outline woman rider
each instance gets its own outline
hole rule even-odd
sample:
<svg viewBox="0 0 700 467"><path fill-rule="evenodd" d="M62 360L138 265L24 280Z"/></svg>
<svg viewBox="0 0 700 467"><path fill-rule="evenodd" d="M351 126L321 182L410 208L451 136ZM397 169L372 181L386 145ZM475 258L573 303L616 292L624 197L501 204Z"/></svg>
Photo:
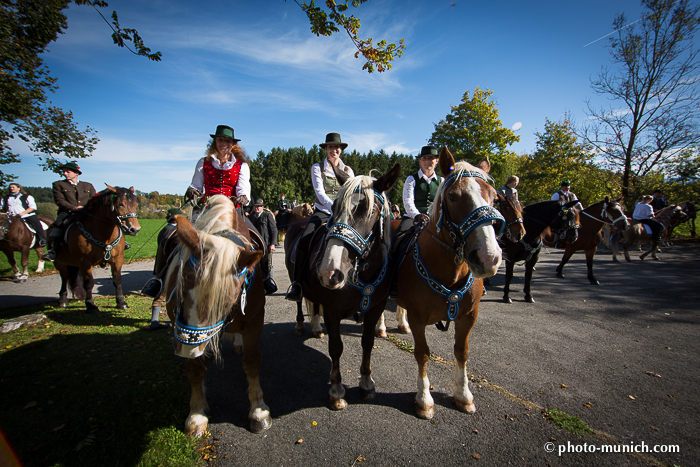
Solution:
<svg viewBox="0 0 700 467"><path fill-rule="evenodd" d="M633 215L633 219L648 226L652 232L652 242L660 242L660 236L665 228L663 224L655 219L654 218L655 213L651 203L654 199L654 197L650 195L645 195L640 203L636 205Z"/></svg>
<svg viewBox="0 0 700 467"><path fill-rule="evenodd" d="M340 158L341 153L349 144L341 142L341 136L337 133L328 133L325 142L318 145L325 150L327 156L321 164L317 163L312 166L311 172L312 184L316 195L315 206L315 212L311 217L304 230L298 242L294 268L293 281L286 294L286 299L299 302L302 298L302 291L300 281L308 259L311 238L315 230L330 218L333 200L341 187L336 177L333 167L345 172L350 177L354 177L354 172L350 167L346 166Z"/></svg>
<svg viewBox="0 0 700 467"><path fill-rule="evenodd" d="M199 212L207 199L214 195L220 194L231 198L237 208L247 206L250 202L250 171L246 154L237 143L241 140L234 137L234 129L226 125L218 125L215 134L210 134L212 140L207 149L206 156L200 159L197 163L191 184L186 192L185 197L191 199L204 194L199 202L200 206L193 211L193 216ZM163 262L162 269L154 272L155 276L146 283L142 290L142 294L155 298L159 295L162 285L161 276L164 272L167 262ZM249 228L253 227L248 218L241 214ZM161 249L160 243L157 249Z"/></svg>

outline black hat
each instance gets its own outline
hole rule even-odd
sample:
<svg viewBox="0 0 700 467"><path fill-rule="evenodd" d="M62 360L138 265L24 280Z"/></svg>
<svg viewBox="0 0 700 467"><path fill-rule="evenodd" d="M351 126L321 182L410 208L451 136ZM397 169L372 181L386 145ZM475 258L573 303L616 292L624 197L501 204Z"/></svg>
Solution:
<svg viewBox="0 0 700 467"><path fill-rule="evenodd" d="M333 145L339 145L343 150L349 145L346 143L342 143L340 134L336 133L327 133L325 143L321 143L319 146L325 149L326 146L330 144Z"/></svg>
<svg viewBox="0 0 700 467"><path fill-rule="evenodd" d="M80 175L82 174L79 167L76 162L71 161L59 166L59 169L68 169Z"/></svg>
<svg viewBox="0 0 700 467"><path fill-rule="evenodd" d="M232 127L225 125L218 125L215 134L210 134L211 138L220 137L224 137L229 138L236 142L241 140L234 137L234 130Z"/></svg>
<svg viewBox="0 0 700 467"><path fill-rule="evenodd" d="M257 199L254 204L254 207L263 206L264 206L264 203L262 199Z"/></svg>
<svg viewBox="0 0 700 467"><path fill-rule="evenodd" d="M439 157L439 153L437 147L433 146L424 146L421 150L420 154L416 156L417 158L426 157L435 157L435 158Z"/></svg>

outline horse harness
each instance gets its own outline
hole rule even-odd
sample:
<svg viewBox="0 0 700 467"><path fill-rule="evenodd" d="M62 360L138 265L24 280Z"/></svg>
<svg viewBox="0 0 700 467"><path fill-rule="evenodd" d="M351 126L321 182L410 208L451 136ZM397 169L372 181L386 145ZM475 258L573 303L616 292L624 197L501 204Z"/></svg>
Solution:
<svg viewBox="0 0 700 467"><path fill-rule="evenodd" d="M610 214L607 210L608 205L613 203L607 203L603 202L602 211L601 209L600 218L598 218L584 211L582 213L591 218L597 221L602 222L609 225L615 225L619 221L628 219L623 212L619 217L615 218ZM611 221L606 221L606 218Z"/></svg>
<svg viewBox="0 0 700 467"><path fill-rule="evenodd" d="M518 224L524 224L523 218L520 216L516 216L516 218L512 221L506 224L505 225L504 229L504 233L505 237L513 242L513 238L509 228L513 225ZM502 206L503 204L507 204L509 203L506 199L505 203L497 203L498 205L499 212L503 211L502 210Z"/></svg>
<svg viewBox="0 0 700 467"><path fill-rule="evenodd" d="M108 244L94 238L87 230L80 221L76 221L76 225L86 239L91 241L101 248L105 249L104 260L107 261L111 259L111 250L118 245L123 236L122 231L123 220L131 218L138 218L137 212L129 212L123 215L117 215L117 221L115 224L118 228L118 236L116 240ZM111 207L111 211L116 211L116 209L113 201ZM112 200L115 200L116 195L112 194Z"/></svg>
<svg viewBox="0 0 700 467"><path fill-rule="evenodd" d="M220 332L224 332L234 320L233 308L226 316L226 317L214 325L206 327L195 327L186 325L180 320L181 308L181 303L178 303L175 315L174 331L174 336L177 341L183 344L198 346L210 340ZM247 294L252 287L254 275L257 269L257 265L251 271L247 266L234 273L236 280L244 277L244 281L241 290L238 301L241 310L241 314L245 315L245 308L247 304ZM247 248L242 239L235 233L229 230L225 230L212 234L228 239L241 248ZM199 261L191 252L188 262L193 269L197 269L199 265ZM169 296L168 301L172 300L176 293L177 289L175 287Z"/></svg>

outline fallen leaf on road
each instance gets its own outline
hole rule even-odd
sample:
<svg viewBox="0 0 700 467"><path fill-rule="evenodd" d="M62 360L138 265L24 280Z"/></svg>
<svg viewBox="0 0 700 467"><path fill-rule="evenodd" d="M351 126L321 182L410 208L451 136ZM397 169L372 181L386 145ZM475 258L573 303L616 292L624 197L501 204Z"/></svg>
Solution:
<svg viewBox="0 0 700 467"><path fill-rule="evenodd" d="M473 453L472 456L473 458L477 459L481 459L481 456L477 453Z"/></svg>
<svg viewBox="0 0 700 467"><path fill-rule="evenodd" d="M656 426L651 426L652 429L656 431L659 431L659 428L655 427Z"/></svg>
<svg viewBox="0 0 700 467"><path fill-rule="evenodd" d="M303 443L303 439L298 439L295 444L301 444Z"/></svg>
<svg viewBox="0 0 700 467"><path fill-rule="evenodd" d="M628 395L629 398L633 400L636 400L634 396L630 395Z"/></svg>
<svg viewBox="0 0 700 467"><path fill-rule="evenodd" d="M658 374L650 371L644 371L645 374L652 376L661 378L662 377Z"/></svg>

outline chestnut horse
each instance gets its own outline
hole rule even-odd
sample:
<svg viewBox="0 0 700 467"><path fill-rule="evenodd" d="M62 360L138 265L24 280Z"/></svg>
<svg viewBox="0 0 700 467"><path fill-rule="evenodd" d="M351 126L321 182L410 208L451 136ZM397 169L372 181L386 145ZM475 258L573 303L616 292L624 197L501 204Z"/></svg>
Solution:
<svg viewBox="0 0 700 467"><path fill-rule="evenodd" d="M542 235L546 228L560 232L560 238L564 241L572 243L576 241L578 233L578 216L572 207L578 204L578 200L567 203L556 201L544 201L526 206L523 212L523 217L526 233L520 241L515 242L499 239L499 244L503 250L506 263L505 283L502 302L507 303L513 303L508 292L513 275L515 262L524 261L526 269L524 290L525 302L535 303L531 293L531 283L533 272L538 261L542 245Z"/></svg>
<svg viewBox="0 0 700 467"><path fill-rule="evenodd" d="M623 231L628 228L629 223L620 203L621 198L617 200L606 198L590 206L579 213L580 221L580 227L577 240L572 243L560 242L565 249L562 259L556 270L557 277L564 278L563 269L565 265L576 251L584 250L586 258L588 280L593 285L600 285L599 281L593 275L593 258L603 238L601 230L606 224L612 224L618 229ZM546 233L544 244L549 247L553 246L553 235L550 231Z"/></svg>
<svg viewBox="0 0 700 467"><path fill-rule="evenodd" d="M375 384L371 376L371 354L374 343L374 328L386 304L389 286L390 208L385 194L395 183L400 175L400 167L398 163L386 174L377 179L367 176L343 177L341 172L336 172L339 181L342 185L333 203L332 216L325 230L323 238L319 235L311 245L310 266L307 270L317 272L306 275L302 280L303 297L316 305L320 305L329 338L328 347L332 363L330 378L330 407L335 410L342 410L347 406L341 372L339 368L343 347L340 331L340 320L351 317L360 310L365 318L361 342L363 350L359 385L363 399L368 400L375 397ZM295 253L293 246L301 232L292 228L288 233L285 251L288 268Z"/></svg>
<svg viewBox="0 0 700 467"><path fill-rule="evenodd" d="M39 244L37 237L21 219L10 214L6 213L0 213L0 251L4 252L13 271L13 279L17 282L25 282L28 277L28 268L29 254L30 250L36 251L38 258L38 262L36 272L41 273L44 269L44 262L41 258L45 250ZM46 226L45 231L54 221L54 219L46 216L38 216L41 223ZM14 252L21 252L21 258L20 262L22 269L21 275L16 263Z"/></svg>
<svg viewBox="0 0 700 467"><path fill-rule="evenodd" d="M439 163L441 173L447 176L440 186L430 211L430 219L427 225L415 233L415 242L403 251L395 277L397 290L396 304L406 309L415 344L414 356L418 365L418 386L415 409L419 417L429 419L433 417L434 404L427 375L427 364L431 354L424 334L426 326L446 320L455 321L455 336L454 353L456 360L454 376L454 401L460 410L471 413L475 411L472 394L469 390L466 363L469 352L469 334L476 321L483 287L481 278L494 276L501 262L501 249L496 238L506 225L503 217L492 205L497 192L489 183L490 162L486 158L475 167L463 161L455 163L448 149L444 147L440 150ZM499 225L496 233L494 223Z"/></svg>
<svg viewBox="0 0 700 467"><path fill-rule="evenodd" d="M637 244L643 241L651 241L651 248L639 256L640 260L644 260L650 253L653 260L659 259L656 255L658 243L653 241L651 235L646 232L645 225L638 221L633 220L630 227L624 231L620 232L614 236L612 241L613 257L613 261L617 262L617 255L619 251L620 238L622 236L623 250L626 261L631 262L628 250L630 246ZM672 205L661 210L655 218L663 224L665 229L669 229L673 225L677 225L688 220L688 216L680 206Z"/></svg>
<svg viewBox="0 0 700 467"><path fill-rule="evenodd" d="M218 340L221 332L242 334L243 344L242 367L248 379L249 389L248 393L251 406L248 416L250 431L261 432L270 427L270 412L264 401L259 377L261 362L259 347L264 321L265 296L261 269L253 266L263 257L263 252L252 250L249 230L244 221L237 213L231 200L221 194L208 199L207 207L199 215L194 226L184 216L176 215L178 238L181 243L169 263L165 281L166 307L174 329L175 343L175 354L185 358L185 373L191 385L190 412L185 424L185 434L200 438L207 430L208 419L205 414L206 402L204 382L207 370L206 359L210 355L220 360Z"/></svg>
<svg viewBox="0 0 700 467"><path fill-rule="evenodd" d="M67 287L70 282L74 297L85 298L86 312L95 313L100 312L92 297L94 282L92 271L93 266L106 263L110 264L117 305L118 309L128 309L122 290L121 268L123 264L125 243L123 232L135 237L141 228L137 218L138 201L133 188L112 187L108 185L106 189L94 196L83 209L75 213L64 233L65 245L59 249L54 264L61 276L61 287L59 293L59 306L66 307L68 302ZM82 287L78 281L78 272L82 278Z"/></svg>
<svg viewBox="0 0 700 467"><path fill-rule="evenodd" d="M275 217L280 242L285 241L287 231L291 225L306 217L310 217L313 213L313 206L309 203L304 203L293 208L291 212L278 212Z"/></svg>

